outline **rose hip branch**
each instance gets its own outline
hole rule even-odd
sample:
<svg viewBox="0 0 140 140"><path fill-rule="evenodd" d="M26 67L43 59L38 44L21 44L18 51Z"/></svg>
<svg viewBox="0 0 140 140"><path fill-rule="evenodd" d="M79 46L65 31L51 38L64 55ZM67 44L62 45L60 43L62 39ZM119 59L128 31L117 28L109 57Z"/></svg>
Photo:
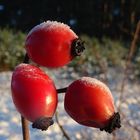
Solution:
<svg viewBox="0 0 140 140"><path fill-rule="evenodd" d="M110 90L104 83L94 78L88 77L82 77L74 81L67 87L59 89L56 89L55 85L53 81L50 76L38 67L33 65L34 64L29 64L29 59L39 65L49 68L57 68L66 65L73 60L76 56L80 56L85 49L84 42L80 40L78 36L72 31L68 25L55 21L48 21L40 24L34 27L28 34L25 42L26 54L23 63L18 65L13 72L12 77L11 83L11 87L13 102L17 110L21 114L22 118L23 140L29 140L29 134L28 121L33 122L32 127L43 130L47 130L50 125L54 124L52 118L55 114L58 102L58 93L65 93L64 104L65 110L70 117L78 123L85 126L90 127L98 128L102 131L103 130L111 134L116 128L121 128L120 114L115 112L114 100Z"/></svg>

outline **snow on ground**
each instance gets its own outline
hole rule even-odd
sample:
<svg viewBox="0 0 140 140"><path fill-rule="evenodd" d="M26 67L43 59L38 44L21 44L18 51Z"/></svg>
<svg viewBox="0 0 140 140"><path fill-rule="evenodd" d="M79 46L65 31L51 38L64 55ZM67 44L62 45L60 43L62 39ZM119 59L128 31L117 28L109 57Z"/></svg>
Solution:
<svg viewBox="0 0 140 140"><path fill-rule="evenodd" d="M59 95L59 102L57 110L59 114L59 120L61 124L69 135L72 140L93 140L91 139L100 140L109 140L113 139L120 140L140 140L140 87L140 83L132 81L129 81L125 88L124 97L121 103L121 111L123 112L121 115L122 121L122 125L121 129L117 130L113 134L109 134L105 132L103 132L98 129L86 127L80 125L74 121L68 116L64 110L63 104L64 94ZM16 110L12 101L11 96L10 86L11 76L12 72L1 72L0 75L0 131L0 140L22 140L22 134L20 118L20 114ZM57 88L65 87L69 84L74 80L77 79L81 76L87 76L87 73L83 73L77 74L79 73L74 72L73 68L69 68L65 67L62 69L52 70L48 70L47 74L48 73L56 83ZM29 125L30 129L30 134L31 140L61 140L65 139L58 126L56 122L46 131L42 131L35 129L31 129L31 124ZM122 77L122 73L114 70L110 70L108 76L108 83L115 99L115 105L118 106L119 104L119 100L120 89ZM99 75L95 78L102 79L103 75ZM91 72L89 76L93 77L95 75ZM54 119L55 121L55 116Z"/></svg>

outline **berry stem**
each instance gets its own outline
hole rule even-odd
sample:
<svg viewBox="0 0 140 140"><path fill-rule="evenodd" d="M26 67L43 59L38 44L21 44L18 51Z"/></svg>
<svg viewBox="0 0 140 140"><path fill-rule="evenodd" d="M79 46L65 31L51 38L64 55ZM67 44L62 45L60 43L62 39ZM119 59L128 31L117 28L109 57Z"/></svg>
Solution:
<svg viewBox="0 0 140 140"><path fill-rule="evenodd" d="M28 126L28 122L25 118L21 116L22 128L23 140L30 140L30 135Z"/></svg>
<svg viewBox="0 0 140 140"><path fill-rule="evenodd" d="M56 121L59 127L62 132L64 137L67 139L65 140L71 140L70 137L63 127L60 123L58 117L58 112L56 112L55 115Z"/></svg>
<svg viewBox="0 0 140 140"><path fill-rule="evenodd" d="M67 87L59 89L57 89L57 93L60 94L61 93L65 93L67 91Z"/></svg>
<svg viewBox="0 0 140 140"><path fill-rule="evenodd" d="M28 120L27 120L22 116L21 116L22 130L23 140L30 140L30 136L28 124L29 123ZM27 54L27 52L24 58L23 63L27 63L28 65L29 61L29 58Z"/></svg>
<svg viewBox="0 0 140 140"><path fill-rule="evenodd" d="M28 64L29 62L29 58L26 52L24 59L23 63L24 63Z"/></svg>

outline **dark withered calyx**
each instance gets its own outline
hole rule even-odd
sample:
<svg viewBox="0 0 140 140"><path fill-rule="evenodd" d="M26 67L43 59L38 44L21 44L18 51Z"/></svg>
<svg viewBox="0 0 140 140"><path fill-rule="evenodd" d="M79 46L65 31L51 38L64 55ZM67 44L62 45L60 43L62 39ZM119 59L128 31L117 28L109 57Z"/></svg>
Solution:
<svg viewBox="0 0 140 140"><path fill-rule="evenodd" d="M41 129L43 132L43 130L47 130L49 126L53 125L54 122L53 121L51 117L42 117L38 119L32 124L33 129L34 128Z"/></svg>
<svg viewBox="0 0 140 140"><path fill-rule="evenodd" d="M77 38L73 40L71 46L71 55L75 57L76 56L80 56L85 49L84 42L85 41L80 40L82 39Z"/></svg>
<svg viewBox="0 0 140 140"><path fill-rule="evenodd" d="M102 128L99 129L102 131L103 131L103 130L109 133L112 133L115 129L116 128L120 128L121 127L120 114L117 112L118 113L114 113L114 114L111 118L109 123L106 127Z"/></svg>

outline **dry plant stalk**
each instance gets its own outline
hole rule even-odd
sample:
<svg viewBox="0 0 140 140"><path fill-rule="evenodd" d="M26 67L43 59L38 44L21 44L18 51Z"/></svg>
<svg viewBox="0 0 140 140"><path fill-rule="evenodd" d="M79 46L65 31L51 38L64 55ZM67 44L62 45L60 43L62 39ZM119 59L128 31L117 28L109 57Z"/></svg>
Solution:
<svg viewBox="0 0 140 140"><path fill-rule="evenodd" d="M56 122L58 125L63 135L67 140L71 140L68 134L60 123L58 117L59 119L58 114L58 112L55 113Z"/></svg>
<svg viewBox="0 0 140 140"><path fill-rule="evenodd" d="M123 100L124 90L126 83L127 78L128 80L128 71L130 67L131 61L135 52L137 47L136 44L139 38L140 28L140 21L138 21L134 35L132 35L133 37L133 39L131 43L128 55L126 61L125 66L124 73L121 86L120 93L119 102L120 100L118 107L118 112L121 112L122 116L126 118L122 112L121 111L121 103ZM113 135L112 140L115 140L116 138L116 132L114 132ZM132 127L136 130L139 130L136 128L134 128L134 126ZM127 121L130 126L130 123L127 119Z"/></svg>
<svg viewBox="0 0 140 140"><path fill-rule="evenodd" d="M28 124L29 124L28 120L26 120L22 115L21 118L22 130L23 140L30 140L30 136ZM28 65L29 61L29 58L26 52L23 62L23 63L27 63Z"/></svg>
<svg viewBox="0 0 140 140"><path fill-rule="evenodd" d="M130 67L131 61L135 52L137 47L136 44L139 38L140 30L140 20L137 24L136 30L134 34L133 40L132 40L128 55L128 57L127 57L125 66L123 79L122 82L120 91L120 95L119 99L120 103L119 101L118 111L122 111L120 110L121 106L121 103L123 99L125 85L126 83L127 78L128 80L128 71Z"/></svg>
<svg viewBox="0 0 140 140"><path fill-rule="evenodd" d="M138 21L135 32L133 36L133 39L131 43L127 59L126 60L125 66L124 73L121 86L120 93L119 102L120 100L118 107L118 112L121 112L122 116L126 118L126 116L125 116L121 110L121 103L123 100L124 90L126 83L127 78L128 80L128 71L130 67L131 61L135 52L137 47L136 44L139 38L140 30L140 21ZM136 127L132 126L128 120L126 119L127 123L132 127L139 132L139 131ZM113 135L112 140L116 139L116 134L114 131Z"/></svg>
<svg viewBox="0 0 140 140"><path fill-rule="evenodd" d="M30 140L30 137L28 125L28 120L27 120L23 117L21 115L22 128L23 140Z"/></svg>

